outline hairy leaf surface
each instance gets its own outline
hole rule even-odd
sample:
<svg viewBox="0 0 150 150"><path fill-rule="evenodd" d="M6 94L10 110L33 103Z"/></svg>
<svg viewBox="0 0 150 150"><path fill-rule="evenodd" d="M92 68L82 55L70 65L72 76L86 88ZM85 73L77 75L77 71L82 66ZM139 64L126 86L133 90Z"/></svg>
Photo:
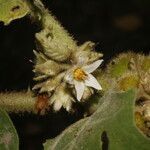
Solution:
<svg viewBox="0 0 150 150"><path fill-rule="evenodd" d="M17 133L14 127L12 122L9 117L7 113L1 109L0 110L0 150L18 150L19 148L19 142Z"/></svg>
<svg viewBox="0 0 150 150"><path fill-rule="evenodd" d="M29 14L29 8L25 0L0 0L0 21L3 21L5 25L7 25L13 20L18 19L24 17L28 12Z"/></svg>
<svg viewBox="0 0 150 150"><path fill-rule="evenodd" d="M107 95L100 99L101 103L95 113L91 116L86 118L79 121L62 132L59 136L54 139L47 140L44 146L45 150L108 150L106 149L113 150L137 150L135 149L144 150L148 150L150 146L150 140L145 137L138 130L135 125L134 120L134 113L133 115L135 96L135 91L133 90L127 91L129 92L119 94L111 92L107 93Z"/></svg>

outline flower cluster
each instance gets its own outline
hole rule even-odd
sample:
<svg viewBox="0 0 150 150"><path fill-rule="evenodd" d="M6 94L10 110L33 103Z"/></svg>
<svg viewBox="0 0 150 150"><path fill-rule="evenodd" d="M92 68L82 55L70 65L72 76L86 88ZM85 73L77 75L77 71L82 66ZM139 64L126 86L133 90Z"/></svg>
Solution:
<svg viewBox="0 0 150 150"><path fill-rule="evenodd" d="M101 64L103 60L99 58L103 55L94 51L93 50L93 46L94 46L92 42L87 42L77 48L77 50L72 53L69 58L68 61L64 62L60 62L53 60L54 59L48 57L41 52L37 53L39 52L34 51L36 56L37 60L36 64L34 68L34 71L36 74L35 80L40 82L36 84L33 88L33 90L38 90L39 94L40 93L46 92L49 96L50 103L53 105L55 111L56 111L60 110L62 106L63 107L68 111L70 111L73 102L79 101L83 101L87 99L94 93L95 89L97 90L101 90L102 88L100 84L97 80L92 74Z"/></svg>

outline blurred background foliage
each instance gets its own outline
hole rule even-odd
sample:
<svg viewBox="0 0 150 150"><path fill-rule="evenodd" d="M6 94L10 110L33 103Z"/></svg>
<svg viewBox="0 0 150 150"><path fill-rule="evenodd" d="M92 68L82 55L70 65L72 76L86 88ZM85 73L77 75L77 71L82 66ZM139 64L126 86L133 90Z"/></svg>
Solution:
<svg viewBox="0 0 150 150"><path fill-rule="evenodd" d="M44 0L44 2L47 7L57 18L62 24L73 36L78 42L80 44L88 40L94 41L96 44L96 50L104 53L105 64L114 56L121 52L126 52L130 50L142 53L149 53L150 45L150 0L128 0L124 1L116 0ZM0 65L1 63L0 72L0 90L2 91L21 90L33 85L32 78L34 75L32 71L33 65L32 61L34 61L33 49L35 49L35 44L34 33L40 31L35 23L30 21L28 17L27 17L13 21L9 26L5 26L0 22ZM42 144L45 139L54 137L60 133L66 127L77 120L82 117L82 111L75 114L69 114L63 110L57 114L53 113L43 116L24 114L17 115L11 113L11 117L15 125L19 135L20 141L20 150L42 150Z"/></svg>

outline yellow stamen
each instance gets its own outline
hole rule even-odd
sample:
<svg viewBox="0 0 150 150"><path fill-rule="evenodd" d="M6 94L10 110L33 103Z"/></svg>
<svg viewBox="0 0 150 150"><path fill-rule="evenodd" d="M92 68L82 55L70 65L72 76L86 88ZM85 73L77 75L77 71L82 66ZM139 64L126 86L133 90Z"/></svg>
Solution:
<svg viewBox="0 0 150 150"><path fill-rule="evenodd" d="M78 68L74 70L73 75L75 80L85 80L85 79L87 76L87 74L80 68Z"/></svg>

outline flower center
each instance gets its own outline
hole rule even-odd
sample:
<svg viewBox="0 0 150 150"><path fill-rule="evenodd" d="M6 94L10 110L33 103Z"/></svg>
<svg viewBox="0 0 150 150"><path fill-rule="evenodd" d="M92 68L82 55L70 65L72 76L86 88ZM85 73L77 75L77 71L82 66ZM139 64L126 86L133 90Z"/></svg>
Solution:
<svg viewBox="0 0 150 150"><path fill-rule="evenodd" d="M87 74L80 68L78 68L74 70L73 75L75 80L85 80L85 79L87 76Z"/></svg>

